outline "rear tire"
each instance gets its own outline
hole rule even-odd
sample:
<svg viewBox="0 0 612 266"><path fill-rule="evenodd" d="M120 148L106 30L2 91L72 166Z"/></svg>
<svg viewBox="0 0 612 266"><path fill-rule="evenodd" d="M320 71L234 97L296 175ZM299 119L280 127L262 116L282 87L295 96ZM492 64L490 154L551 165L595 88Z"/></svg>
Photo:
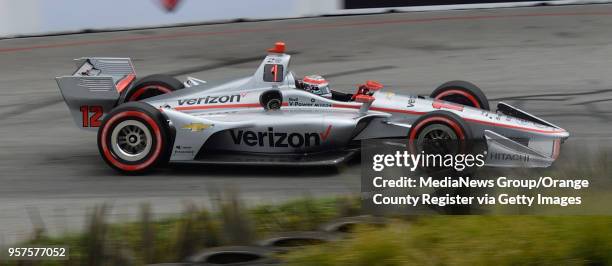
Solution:
<svg viewBox="0 0 612 266"><path fill-rule="evenodd" d="M431 93L430 97L436 99L473 107L478 108L485 110L490 110L489 103L487 98L480 88L470 82L457 80L458 81L450 81L443 84L437 88Z"/></svg>
<svg viewBox="0 0 612 266"><path fill-rule="evenodd" d="M168 126L164 123L165 119L163 115L160 111L145 103L134 102L119 106L108 114L103 121L101 126L98 131L98 146L101 156L108 165L117 170L124 173L142 173L150 170L167 160L170 149L169 142L171 134Z"/></svg>
<svg viewBox="0 0 612 266"><path fill-rule="evenodd" d="M153 75L147 76L138 80L127 90L124 98L124 102L131 102L138 101L153 97L155 96L173 92L184 88L184 84L177 79L169 75L157 74Z"/></svg>

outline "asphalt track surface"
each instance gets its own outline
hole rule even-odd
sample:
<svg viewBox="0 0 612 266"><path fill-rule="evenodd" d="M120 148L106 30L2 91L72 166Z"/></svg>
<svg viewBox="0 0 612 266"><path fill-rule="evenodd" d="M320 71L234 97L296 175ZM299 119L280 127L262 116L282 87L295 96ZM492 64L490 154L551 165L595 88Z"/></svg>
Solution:
<svg viewBox="0 0 612 266"><path fill-rule="evenodd" d="M359 192L360 166L354 162L335 171L330 169L211 167L172 168L144 176L122 176L107 167L98 155L95 133L81 131L75 127L53 78L74 71L72 59L84 56L132 57L139 76L157 73L169 73L182 78L189 75L213 82L251 75L269 47L277 40L284 40L293 56L292 67L297 74L325 73L335 89L353 91L355 84L374 78L396 92L427 94L444 81L458 79L469 80L481 86L492 101L504 100L560 125L572 133L571 141L579 139L596 139L610 143L612 107L612 6L608 5L541 7L489 10L403 13L315 18L182 27L0 40L0 237L0 242L8 243L26 237L38 215L52 232L82 229L85 210L96 203L107 202L113 205L111 220L131 219L137 213L139 203L150 202L158 215L181 212L184 200L205 203L210 202L214 191L237 187L247 203L274 202L305 195L319 196Z"/></svg>

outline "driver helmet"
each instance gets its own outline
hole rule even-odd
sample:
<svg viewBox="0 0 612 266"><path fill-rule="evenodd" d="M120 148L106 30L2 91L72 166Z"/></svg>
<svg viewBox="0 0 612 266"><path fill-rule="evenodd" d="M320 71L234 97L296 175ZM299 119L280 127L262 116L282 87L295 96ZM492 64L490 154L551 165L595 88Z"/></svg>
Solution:
<svg viewBox="0 0 612 266"><path fill-rule="evenodd" d="M331 91L329 88L329 84L322 76L318 75L309 75L304 77L302 81L303 89L309 92L323 97L330 98L332 97Z"/></svg>

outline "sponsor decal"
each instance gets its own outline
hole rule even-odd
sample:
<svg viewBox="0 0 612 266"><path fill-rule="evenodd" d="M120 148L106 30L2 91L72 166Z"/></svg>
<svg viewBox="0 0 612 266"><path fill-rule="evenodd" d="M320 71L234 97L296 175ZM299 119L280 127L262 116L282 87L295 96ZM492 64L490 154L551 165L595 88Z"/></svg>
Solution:
<svg viewBox="0 0 612 266"><path fill-rule="evenodd" d="M184 146L178 145L176 147L175 145L174 153L177 154L194 154L195 152L192 147L188 146Z"/></svg>
<svg viewBox="0 0 612 266"><path fill-rule="evenodd" d="M519 118L515 118L515 120L518 124L525 125L529 125L530 123L529 121Z"/></svg>
<svg viewBox="0 0 612 266"><path fill-rule="evenodd" d="M199 97L201 98L179 99L178 101L178 106L189 105L212 104L240 102L241 98L241 94L232 94L234 95L213 96Z"/></svg>
<svg viewBox="0 0 612 266"><path fill-rule="evenodd" d="M291 147L296 148L305 147L318 146L329 137L332 127L330 124L324 132L309 132L303 133L275 132L273 127L269 127L267 131L235 130L230 130L230 135L235 145L242 145L266 147Z"/></svg>
<svg viewBox="0 0 612 266"><path fill-rule="evenodd" d="M288 100L288 106L301 107L329 107L333 106L330 103L320 102L317 101L313 98L310 99L310 102L300 101L300 97L289 97Z"/></svg>
<svg viewBox="0 0 612 266"><path fill-rule="evenodd" d="M324 133L319 133L321 138L321 139L325 141L329 135L331 131L332 126L330 125L329 125Z"/></svg>
<svg viewBox="0 0 612 266"><path fill-rule="evenodd" d="M530 157L529 155L517 154L497 153L489 153L489 158L494 160L513 161L521 161L528 162L530 161Z"/></svg>
<svg viewBox="0 0 612 266"><path fill-rule="evenodd" d="M407 107L410 108L415 106L416 98L416 96L414 96L410 95L408 100Z"/></svg>
<svg viewBox="0 0 612 266"><path fill-rule="evenodd" d="M214 126L214 124L196 123L191 123L183 126L182 129L186 129L191 131L192 132L199 132L205 130Z"/></svg>

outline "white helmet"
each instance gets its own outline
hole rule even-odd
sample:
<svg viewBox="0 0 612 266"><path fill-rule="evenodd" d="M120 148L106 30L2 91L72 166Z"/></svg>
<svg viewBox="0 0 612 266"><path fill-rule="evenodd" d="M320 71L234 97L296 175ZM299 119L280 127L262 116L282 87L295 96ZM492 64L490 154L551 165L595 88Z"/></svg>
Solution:
<svg viewBox="0 0 612 266"><path fill-rule="evenodd" d="M309 75L304 77L302 81L303 87L304 90L323 97L330 98L332 97L331 91L329 88L329 84L322 76L318 75Z"/></svg>

